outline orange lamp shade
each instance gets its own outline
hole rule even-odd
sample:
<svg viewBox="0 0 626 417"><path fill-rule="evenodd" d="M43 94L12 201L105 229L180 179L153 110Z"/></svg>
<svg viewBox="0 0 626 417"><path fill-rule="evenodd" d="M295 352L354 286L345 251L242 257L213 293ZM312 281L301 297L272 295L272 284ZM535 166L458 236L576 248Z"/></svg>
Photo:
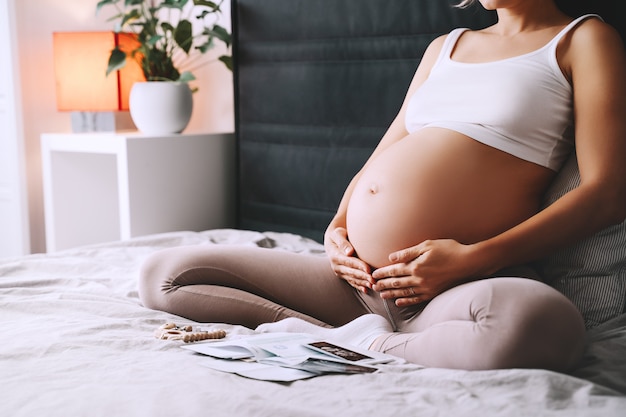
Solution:
<svg viewBox="0 0 626 417"><path fill-rule="evenodd" d="M56 83L57 109L61 111L111 111L128 110L128 100L131 87L135 81L144 81L145 79L138 63L131 59L127 59L126 66L120 70L106 75L106 71L111 51L117 46L123 51L128 52L136 48L137 42L135 34L108 32L55 32L53 36L54 62Z"/></svg>

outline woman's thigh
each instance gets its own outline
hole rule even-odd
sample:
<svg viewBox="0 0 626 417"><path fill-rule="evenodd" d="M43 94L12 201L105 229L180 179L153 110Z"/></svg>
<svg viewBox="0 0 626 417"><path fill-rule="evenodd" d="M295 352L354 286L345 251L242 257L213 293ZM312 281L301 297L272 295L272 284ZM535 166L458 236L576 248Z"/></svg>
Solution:
<svg viewBox="0 0 626 417"><path fill-rule="evenodd" d="M383 350L403 356L409 360L429 366L469 369L485 369L519 367L536 367L565 370L580 358L584 341L584 325L581 315L573 304L559 292L543 283L525 278L503 278L487 279L460 285L441 294L432 300L421 313L402 323L400 333L387 339Z"/></svg>
<svg viewBox="0 0 626 417"><path fill-rule="evenodd" d="M140 297L146 306L205 321L223 321L251 326L256 324L294 316L333 325L342 325L367 311L350 286L334 274L326 257L299 254L281 250L233 245L200 245L173 248L158 252L147 259L143 266L140 281Z"/></svg>

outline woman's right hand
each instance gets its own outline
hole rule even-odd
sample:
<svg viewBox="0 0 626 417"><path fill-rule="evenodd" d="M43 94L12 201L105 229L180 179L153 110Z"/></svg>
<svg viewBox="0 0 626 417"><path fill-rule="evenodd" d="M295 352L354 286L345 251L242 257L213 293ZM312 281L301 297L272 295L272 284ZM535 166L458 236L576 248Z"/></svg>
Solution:
<svg viewBox="0 0 626 417"><path fill-rule="evenodd" d="M371 275L371 269L369 265L357 257L354 249L347 236L347 230L343 227L334 227L327 230L324 237L324 244L326 252L330 260L332 269L337 276L347 281L354 288L365 293L371 288L374 282Z"/></svg>

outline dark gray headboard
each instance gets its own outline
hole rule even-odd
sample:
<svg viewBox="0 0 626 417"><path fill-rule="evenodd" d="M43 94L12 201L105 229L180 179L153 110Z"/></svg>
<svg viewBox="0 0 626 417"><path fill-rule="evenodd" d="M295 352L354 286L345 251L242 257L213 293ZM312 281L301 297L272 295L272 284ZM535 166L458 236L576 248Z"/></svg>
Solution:
<svg viewBox="0 0 626 417"><path fill-rule="evenodd" d="M337 207L345 187L367 158L398 111L414 72L426 47L433 38L456 27L483 27L493 22L496 16L481 9L459 10L450 6L458 1L434 0L233 0L232 5L234 45L235 114L238 149L238 227L250 230L292 232L321 241L325 229Z"/></svg>

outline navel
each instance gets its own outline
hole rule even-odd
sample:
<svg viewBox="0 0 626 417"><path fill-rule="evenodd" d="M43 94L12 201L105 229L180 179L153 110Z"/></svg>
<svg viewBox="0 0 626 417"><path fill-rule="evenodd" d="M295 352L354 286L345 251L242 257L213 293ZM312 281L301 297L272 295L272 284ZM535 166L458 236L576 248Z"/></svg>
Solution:
<svg viewBox="0 0 626 417"><path fill-rule="evenodd" d="M372 195L374 195L378 193L379 189L377 184L374 183L370 185L369 189L369 193Z"/></svg>

